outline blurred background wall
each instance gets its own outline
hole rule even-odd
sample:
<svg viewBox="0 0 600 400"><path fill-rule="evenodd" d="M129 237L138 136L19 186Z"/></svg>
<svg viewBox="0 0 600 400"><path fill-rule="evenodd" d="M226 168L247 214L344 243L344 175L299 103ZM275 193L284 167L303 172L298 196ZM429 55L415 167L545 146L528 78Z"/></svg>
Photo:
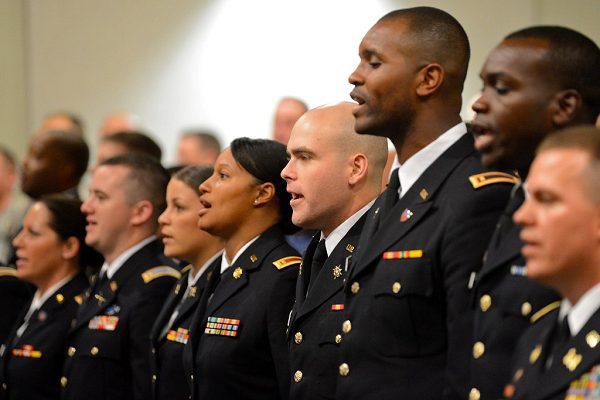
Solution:
<svg viewBox="0 0 600 400"><path fill-rule="evenodd" d="M110 112L122 110L138 114L146 130L163 146L166 165L173 161L177 140L182 130L192 127L212 127L226 144L237 136L270 137L274 106L280 97L290 95L302 98L312 107L331 102L349 99L350 85L346 79L358 62L357 49L362 37L378 18L392 9L421 5L431 5L447 10L463 24L471 40L472 57L464 94L463 115L468 117L468 104L480 89L479 70L492 47L511 31L533 24L558 24L575 28L600 43L600 2L596 0L442 0L429 2L400 0L191 0L0 0L0 140L22 157L29 136L36 130L44 116L55 111L72 111L84 119L88 142L95 149L101 120Z"/></svg>

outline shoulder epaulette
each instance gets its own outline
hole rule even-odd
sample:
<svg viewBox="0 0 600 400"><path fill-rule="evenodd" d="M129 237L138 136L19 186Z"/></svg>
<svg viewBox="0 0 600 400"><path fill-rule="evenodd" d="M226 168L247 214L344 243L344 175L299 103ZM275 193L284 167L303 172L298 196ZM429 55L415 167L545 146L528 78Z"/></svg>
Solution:
<svg viewBox="0 0 600 400"><path fill-rule="evenodd" d="M0 267L0 276L10 276L15 277L17 276L17 272L16 269L9 267Z"/></svg>
<svg viewBox="0 0 600 400"><path fill-rule="evenodd" d="M167 266L158 266L149 269L142 273L141 276L144 282L148 283L158 278L167 276L179 279L181 278L181 273L174 268Z"/></svg>
<svg viewBox="0 0 600 400"><path fill-rule="evenodd" d="M508 173L495 171L491 172L487 172L469 176L469 180L475 190L485 186L492 184L499 183L507 183L515 185L519 183L520 179L517 177Z"/></svg>
<svg viewBox="0 0 600 400"><path fill-rule="evenodd" d="M184 267L181 271L181 275L182 275L187 272L191 270L192 268L192 264L188 264L188 265Z"/></svg>
<svg viewBox="0 0 600 400"><path fill-rule="evenodd" d="M283 269L291 265L301 263L302 259L301 257L297 256L290 256L279 259L273 262L273 265L279 270Z"/></svg>
<svg viewBox="0 0 600 400"><path fill-rule="evenodd" d="M560 307L561 301L556 301L547 305L539 310L531 316L530 321L532 323L534 323L552 311Z"/></svg>

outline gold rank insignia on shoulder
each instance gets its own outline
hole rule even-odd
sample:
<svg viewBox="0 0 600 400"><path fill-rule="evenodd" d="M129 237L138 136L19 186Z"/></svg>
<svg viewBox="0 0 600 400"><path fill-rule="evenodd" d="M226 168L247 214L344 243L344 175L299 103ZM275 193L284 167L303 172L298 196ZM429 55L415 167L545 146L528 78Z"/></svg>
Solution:
<svg viewBox="0 0 600 400"><path fill-rule="evenodd" d="M189 264L186 266L181 270L181 274L183 274L191 270L192 268L192 264Z"/></svg>
<svg viewBox="0 0 600 400"><path fill-rule="evenodd" d="M541 319L541 318L557 308L560 307L561 301L556 301L554 302L549 304L545 306L539 310L531 316L530 321L532 323L534 323Z"/></svg>
<svg viewBox="0 0 600 400"><path fill-rule="evenodd" d="M0 277L3 276L9 276L16 277L17 275L16 269L15 268L7 267L0 267Z"/></svg>
<svg viewBox="0 0 600 400"><path fill-rule="evenodd" d="M145 283L148 283L158 278L165 277L172 277L178 279L182 278L180 272L174 268L167 266L157 266L147 270L141 274L142 278Z"/></svg>
<svg viewBox="0 0 600 400"><path fill-rule="evenodd" d="M272 264L279 270L281 270L291 265L293 265L301 263L302 259L301 257L297 256L288 256L275 261Z"/></svg>
<svg viewBox="0 0 600 400"><path fill-rule="evenodd" d="M507 173L496 171L491 172L486 172L470 176L469 180L473 187L473 189L478 189L486 186L491 184L502 183L517 184L521 181L519 178L513 175Z"/></svg>
<svg viewBox="0 0 600 400"><path fill-rule="evenodd" d="M383 253L382 258L386 260L399 259L418 259L423 257L423 250L406 250L404 251L389 251Z"/></svg>

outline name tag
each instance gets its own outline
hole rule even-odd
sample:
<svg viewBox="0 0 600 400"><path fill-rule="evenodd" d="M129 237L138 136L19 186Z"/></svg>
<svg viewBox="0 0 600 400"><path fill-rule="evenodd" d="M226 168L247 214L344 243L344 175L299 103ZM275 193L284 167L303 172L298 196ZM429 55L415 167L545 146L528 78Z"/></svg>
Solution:
<svg viewBox="0 0 600 400"><path fill-rule="evenodd" d="M115 316L107 315L94 316L89 322L88 328L92 330L97 330L114 331L117 326L119 321L119 317Z"/></svg>

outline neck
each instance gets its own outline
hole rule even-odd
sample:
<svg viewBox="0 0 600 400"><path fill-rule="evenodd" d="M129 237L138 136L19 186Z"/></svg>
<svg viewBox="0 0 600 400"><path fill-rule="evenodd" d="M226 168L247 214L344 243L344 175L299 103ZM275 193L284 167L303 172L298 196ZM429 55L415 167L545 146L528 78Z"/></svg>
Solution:
<svg viewBox="0 0 600 400"><path fill-rule="evenodd" d="M130 231L124 236L122 236L122 240L116 240L117 245L112 249L108 251L101 251L102 254L106 262L110 264L124 252L142 241L155 234L155 232L151 230L136 230Z"/></svg>
<svg viewBox="0 0 600 400"><path fill-rule="evenodd" d="M449 115L441 118L438 115L432 116L427 112L427 118L421 118L415 121L410 129L404 134L392 140L400 163L402 164L419 151L437 139L442 134L462 121L458 114Z"/></svg>
<svg viewBox="0 0 600 400"><path fill-rule="evenodd" d="M74 264L69 262L65 264L60 268L57 269L53 275L46 279L42 282L36 283L36 287L42 297L51 287L52 287L64 279L74 277L77 273L77 268Z"/></svg>
<svg viewBox="0 0 600 400"><path fill-rule="evenodd" d="M198 272L207 261L211 258L219 251L223 248L223 243L219 240L212 240L211 243L206 244L203 248L201 252L196 256L192 265L192 269L194 273Z"/></svg>
<svg viewBox="0 0 600 400"><path fill-rule="evenodd" d="M225 256L226 256L228 262L232 261L231 257L234 257L237 252L247 243L253 238L261 234L271 227L279 222L279 216L273 213L267 214L263 212L261 218L255 218L246 220L230 237L224 239Z"/></svg>

